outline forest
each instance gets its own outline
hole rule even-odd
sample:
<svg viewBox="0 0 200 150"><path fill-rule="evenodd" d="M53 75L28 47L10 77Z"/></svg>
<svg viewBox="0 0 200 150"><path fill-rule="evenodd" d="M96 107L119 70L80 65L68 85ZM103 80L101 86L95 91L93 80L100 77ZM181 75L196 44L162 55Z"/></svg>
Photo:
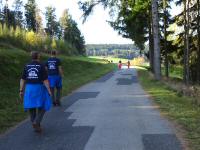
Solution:
<svg viewBox="0 0 200 150"><path fill-rule="evenodd" d="M86 47L86 55L89 56L111 56L117 58L121 58L132 59L137 57L143 54L141 52L134 44L87 44Z"/></svg>
<svg viewBox="0 0 200 150"><path fill-rule="evenodd" d="M200 82L200 4L199 0L106 0L108 1L103 0L93 1L94 0L83 1L79 0L79 5L82 10L84 14L84 20L86 21L89 15L94 11L95 6L102 5L106 9L108 9L111 16L109 23L119 34L126 38L133 40L135 44L139 49L144 50L145 44L147 41L149 44L149 48L148 57L150 62L150 66L151 70L154 75L155 79L161 80L161 66L164 66L165 70L164 76L168 78L169 76L169 71L171 64L183 67L183 80L186 86L192 83L199 84ZM172 14L172 5L176 5L176 9L181 9L180 13L177 15Z"/></svg>
<svg viewBox="0 0 200 150"><path fill-rule="evenodd" d="M67 9L63 11L62 15L58 20L56 14L56 9L52 6L47 6L44 13L39 8L35 0L29 0L24 4L23 0L15 0L10 8L8 4L8 0L0 0L0 46L3 47L13 46L20 49L27 51L35 50L47 52L52 49L57 49L61 53L68 55L81 55L85 54L85 41L83 36L78 28L77 24L69 13Z"/></svg>

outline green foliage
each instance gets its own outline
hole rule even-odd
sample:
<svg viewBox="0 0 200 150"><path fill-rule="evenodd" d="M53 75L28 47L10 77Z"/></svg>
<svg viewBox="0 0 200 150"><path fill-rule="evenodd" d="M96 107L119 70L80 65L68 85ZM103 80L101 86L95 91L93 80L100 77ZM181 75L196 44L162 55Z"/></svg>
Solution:
<svg viewBox="0 0 200 150"><path fill-rule="evenodd" d="M0 5L0 20L0 43L9 44L12 46L28 51L35 50L40 51L44 51L46 52L52 49L56 49L64 54L71 55L85 55L85 43L84 38L81 33L77 26L76 22L70 17L67 11L64 12L64 16L61 17L61 22L57 21L55 13L55 8L51 7L47 7L45 12L46 24L45 30L42 24L43 20L42 19L41 12L38 7L35 0L28 0L24 7L23 5L23 1L19 0L15 0L13 4L13 9L10 9L6 3L4 6L0 0ZM23 17L23 8L25 15L25 20ZM62 24L62 29L60 24L60 23Z"/></svg>
<svg viewBox="0 0 200 150"><path fill-rule="evenodd" d="M14 11L15 21L15 25L21 27L23 26L23 22L24 22L22 9L23 5L23 1L19 0L15 0L14 3L13 8L14 6Z"/></svg>
<svg viewBox="0 0 200 150"><path fill-rule="evenodd" d="M37 50L38 51L42 51L54 49L56 48L57 50L63 52L61 53L69 55L77 54L77 53L76 49L75 49L66 42L61 40L57 40L53 39L53 40L46 35L47 36L39 34L41 33L36 33L32 31L27 31L19 27L16 27L16 29L12 28L13 27L9 28L5 25L2 26L0 23L0 42L2 42L10 44L18 48L20 48L27 51Z"/></svg>
<svg viewBox="0 0 200 150"><path fill-rule="evenodd" d="M131 44L89 44L87 45L86 46L86 55L89 56L110 56L118 58L123 58L132 59L132 58L140 56L140 51L135 45Z"/></svg>
<svg viewBox="0 0 200 150"><path fill-rule="evenodd" d="M71 16L69 15L68 10L64 10L63 14L60 19L60 23L62 31L62 34L61 34L64 40L67 41L77 49L79 54L85 54L85 42L84 38L81 34L80 30L78 28L77 23L73 20Z"/></svg>
<svg viewBox="0 0 200 150"><path fill-rule="evenodd" d="M182 7L186 6L187 11L189 18L185 20L184 10L183 8L181 13L175 17L176 23L180 29L181 27L182 29L180 33L179 31L176 41L177 46L178 44L178 48L175 54L179 57L181 64L185 63L184 72L185 81L188 76L191 83L200 83L200 48L199 50L200 44L200 30L199 26L200 20L200 13L199 15L200 9L200 4L199 0L195 1L192 1L192 3L188 3L188 1L178 0L177 0L177 4L184 6ZM185 50L189 50L189 54L187 55ZM188 39L189 43L184 42ZM190 59L188 60L190 61L186 61L186 58ZM186 23L186 25L184 28L184 23ZM189 46L189 49L185 48ZM185 66L190 66L188 70L188 67ZM187 2L186 4L183 2ZM189 28L188 30L185 28ZM189 33L187 32L189 29ZM189 35L186 34L188 33Z"/></svg>
<svg viewBox="0 0 200 150"><path fill-rule="evenodd" d="M110 10L110 14L115 14L112 16L116 16L114 20L113 21L109 21L110 25L116 30L117 30L119 34L126 38L132 39L138 47L142 50L144 50L144 43L149 39L145 36L147 36L148 30L148 12L150 5L150 1L148 0L125 1L117 0L109 0L105 1L105 0L94 1L90 0L82 2L81 0L79 1L80 9L83 10L85 19L90 15L96 5L101 4L106 7L111 9Z"/></svg>
<svg viewBox="0 0 200 150"><path fill-rule="evenodd" d="M54 38L52 41L51 47L53 48L51 49L57 49L57 44Z"/></svg>
<svg viewBox="0 0 200 150"><path fill-rule="evenodd" d="M58 37L59 31L59 25L57 21L56 20L56 16L55 11L56 9L50 6L48 7L46 7L45 17L46 19L46 29L45 29L47 34L51 36L52 38L54 37Z"/></svg>
<svg viewBox="0 0 200 150"><path fill-rule="evenodd" d="M29 30L33 30L35 33L36 29L36 4L35 0L28 0L24 7L25 7L26 24L28 29Z"/></svg>
<svg viewBox="0 0 200 150"><path fill-rule="evenodd" d="M169 77L171 78L183 80L183 67L178 65L170 65L169 70ZM162 67L162 72L163 76L165 72L165 69L166 68Z"/></svg>

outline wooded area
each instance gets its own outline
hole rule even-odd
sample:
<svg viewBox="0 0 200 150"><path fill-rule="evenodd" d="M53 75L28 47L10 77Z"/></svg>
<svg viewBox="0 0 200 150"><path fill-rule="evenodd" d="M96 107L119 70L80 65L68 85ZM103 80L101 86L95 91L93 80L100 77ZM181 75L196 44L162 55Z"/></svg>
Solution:
<svg viewBox="0 0 200 150"><path fill-rule="evenodd" d="M90 44L86 45L86 55L89 56L109 56L117 58L121 58L132 59L138 57L142 55L141 51L133 44Z"/></svg>
<svg viewBox="0 0 200 150"><path fill-rule="evenodd" d="M9 8L8 4L8 0L0 0L0 44L7 44L27 51L36 50L43 51L47 51L52 49L56 49L63 53L68 55L77 54L85 54L85 41L83 36L78 28L77 24L72 18L67 9L63 11L62 15L58 21L55 13L56 9L51 6L46 7L45 13L40 10L35 0L29 0L24 5L22 0L14 0L13 6ZM45 21L46 25L43 25L44 21L43 20L42 13L44 13L45 17Z"/></svg>
<svg viewBox="0 0 200 150"><path fill-rule="evenodd" d="M87 2L79 1L80 9L84 11L85 21L94 9L96 5L101 5L105 8L109 9L111 14L115 16L113 20L109 21L110 25L120 34L124 37L132 39L135 43L137 47L143 50L145 42L149 42L149 51L148 55L149 57L151 70L154 74L156 79L159 80L161 79L161 65L165 66L165 76L168 77L169 75L169 64L174 64L183 66L184 70L184 83L187 85L191 83L200 83L200 15L200 5L199 0L106 0L97 0L99 1L88 0ZM171 6L173 2L179 7L181 7L182 12L176 16L171 15ZM178 33L174 27L177 27L180 31Z"/></svg>

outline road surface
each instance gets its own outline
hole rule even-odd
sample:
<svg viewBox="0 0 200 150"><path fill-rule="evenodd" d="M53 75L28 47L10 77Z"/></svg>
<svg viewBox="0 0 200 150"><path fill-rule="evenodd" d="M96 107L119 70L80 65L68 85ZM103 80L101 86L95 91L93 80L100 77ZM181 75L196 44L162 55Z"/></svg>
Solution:
<svg viewBox="0 0 200 150"><path fill-rule="evenodd" d="M136 70L132 69L124 69L110 73L103 77L80 88L68 96L63 98L62 107L55 107L49 112L45 116L42 124L44 131L41 135L33 132L29 121L26 121L10 132L0 137L0 150L181 150L181 144L174 133L174 129L166 119L161 116L159 111L149 98L138 82Z"/></svg>

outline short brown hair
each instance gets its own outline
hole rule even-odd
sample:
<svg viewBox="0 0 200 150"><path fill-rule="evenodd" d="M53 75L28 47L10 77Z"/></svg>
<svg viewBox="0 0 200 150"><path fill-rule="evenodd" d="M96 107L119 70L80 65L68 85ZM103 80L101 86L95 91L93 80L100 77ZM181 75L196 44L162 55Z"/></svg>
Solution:
<svg viewBox="0 0 200 150"><path fill-rule="evenodd" d="M40 53L36 51L32 51L31 54L32 61L33 60L37 60L39 57Z"/></svg>
<svg viewBox="0 0 200 150"><path fill-rule="evenodd" d="M50 54L55 56L57 53L57 51L56 50L52 50L51 52L52 53Z"/></svg>

